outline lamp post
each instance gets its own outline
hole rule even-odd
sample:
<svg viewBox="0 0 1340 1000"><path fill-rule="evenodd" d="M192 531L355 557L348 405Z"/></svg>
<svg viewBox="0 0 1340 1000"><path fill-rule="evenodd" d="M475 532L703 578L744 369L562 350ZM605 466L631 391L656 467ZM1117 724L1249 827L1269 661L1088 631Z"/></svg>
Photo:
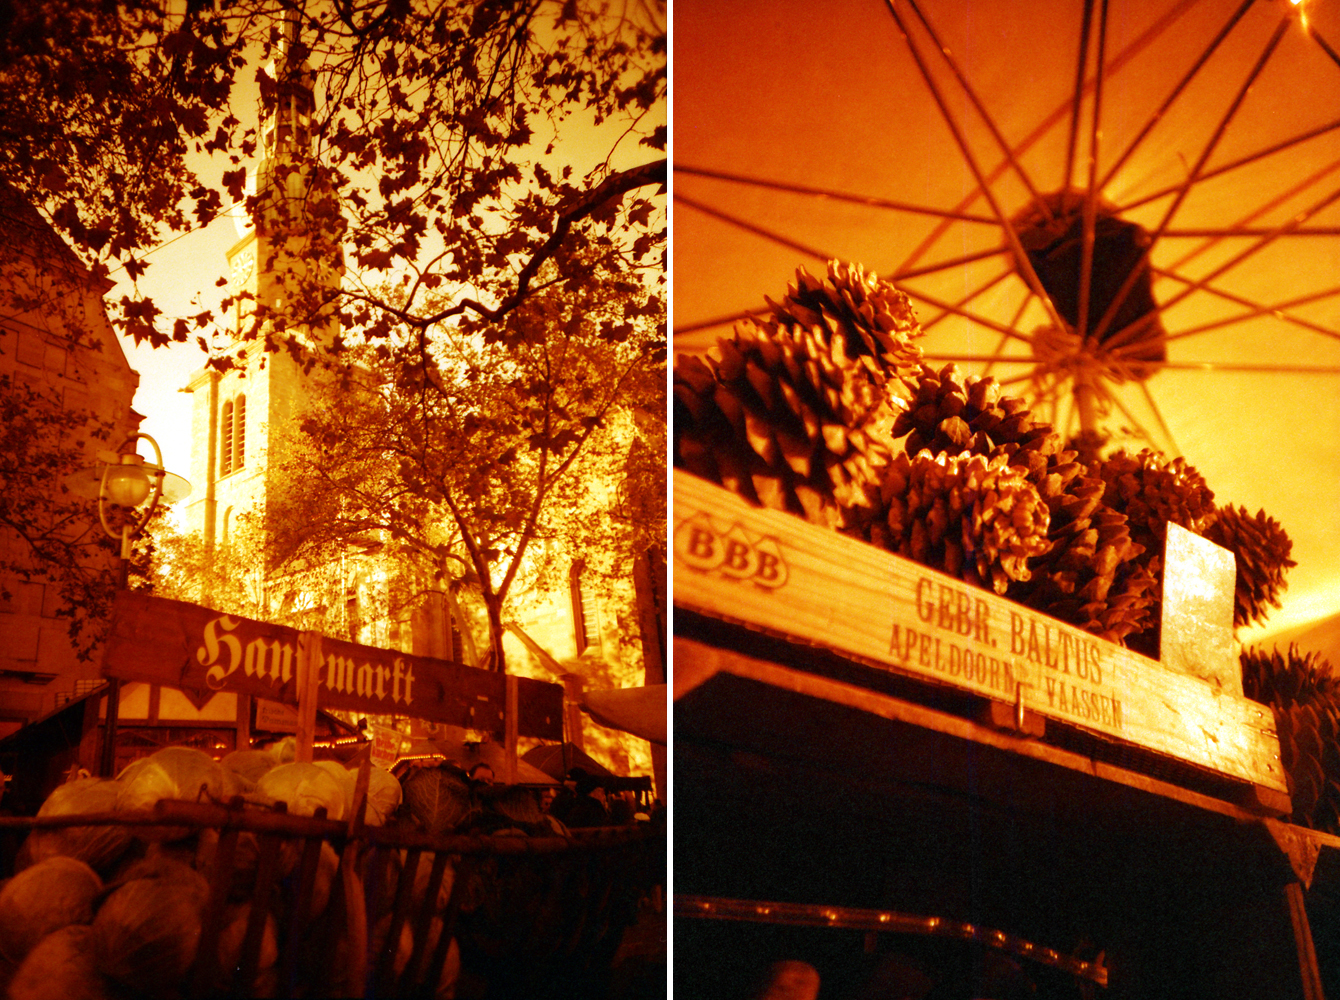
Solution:
<svg viewBox="0 0 1340 1000"><path fill-rule="evenodd" d="M165 480L175 480L168 498L177 499L189 493L189 485L179 477L170 475L163 467L161 448L151 436L136 432L127 437L113 454L100 455L107 461L103 467L98 492L98 509L101 526L108 536L120 542L117 588L127 587L129 563L133 542L143 531L165 493ZM99 772L103 777L114 777L116 738L120 679L108 678L106 722ZM108 523L108 504L132 511L149 501L141 514L127 518L118 532ZM136 441L147 440L154 450L155 463L147 463L136 451Z"/></svg>

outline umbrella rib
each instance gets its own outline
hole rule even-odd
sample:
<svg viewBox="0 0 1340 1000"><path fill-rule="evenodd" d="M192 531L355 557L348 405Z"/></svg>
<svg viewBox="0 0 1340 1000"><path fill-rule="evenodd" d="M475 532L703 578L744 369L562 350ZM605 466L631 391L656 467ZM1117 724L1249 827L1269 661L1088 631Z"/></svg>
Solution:
<svg viewBox="0 0 1340 1000"><path fill-rule="evenodd" d="M885 5L894 19L938 107L978 185L1003 229L1026 283L1039 295L1052 321L1058 329L1064 329L1064 324L1057 313L1019 241L1018 236L984 177L980 167L945 100L929 71L916 44L897 10L894 0L885 0Z"/></svg>
<svg viewBox="0 0 1340 1000"><path fill-rule="evenodd" d="M1256 0L1245 0L1242 4L1219 31L1193 65L1173 89L1104 176L1099 186L1100 190L1106 188L1116 174L1137 149L1203 67L1218 47Z"/></svg>
<svg viewBox="0 0 1340 1000"><path fill-rule="evenodd" d="M1231 171L1251 164L1304 142L1340 128L1340 118L1324 125L1309 130L1204 172L1200 178L1201 183ZM1172 185L1133 201L1126 203L1118 208L1118 213L1125 213L1165 197L1177 191L1177 185Z"/></svg>
<svg viewBox="0 0 1340 1000"><path fill-rule="evenodd" d="M1200 0L1181 0L1114 57L1108 68L1109 75L1115 74L1151 44ZM1069 102L1062 102L1040 121L1038 125L1011 150L1016 157L1022 156L1047 134L1064 117L1071 106ZM949 221L942 221L911 253L902 266L910 266L920 259L947 231ZM981 196L981 191L973 191L966 196L956 205L956 210L964 210ZM994 183L1008 168L1008 164L1003 161L991 170L988 180Z"/></svg>
<svg viewBox="0 0 1340 1000"><path fill-rule="evenodd" d="M750 186L846 202L871 207L931 216L944 219L979 223L994 226L998 225L997 220L991 217L964 212L946 210L887 199L860 195L803 185L769 180L750 176L684 165L675 165L675 172Z"/></svg>
<svg viewBox="0 0 1340 1000"><path fill-rule="evenodd" d="M791 240L763 227L745 221L728 213L704 204L677 191L674 199L677 203L681 203L738 228L804 254L825 263L832 258L832 254L826 254L799 242Z"/></svg>
<svg viewBox="0 0 1340 1000"><path fill-rule="evenodd" d="M754 318L755 314L751 311L742 311L736 313L674 327L674 335L686 334L734 323L744 319Z"/></svg>
<svg viewBox="0 0 1340 1000"><path fill-rule="evenodd" d="M954 58L950 49L944 45L916 0L906 0L909 4L955 77L1005 156L1005 161L1019 177L1034 201L1038 201L1040 196L1029 177L1016 157L990 114ZM1049 218L1051 213L1043 206Z"/></svg>
<svg viewBox="0 0 1340 1000"><path fill-rule="evenodd" d="M1213 321L1165 336L1165 341L1177 340L1218 329L1268 314L1273 315L1278 319L1289 322L1306 323L1284 314L1283 310L1340 294L1340 286L1331 288L1270 306L1246 302L1247 300L1236 297L1229 300L1249 307L1249 312L1235 316ZM1340 333L1322 328L1316 331L1339 337ZM1184 281L1189 279L1180 279L1169 273L1168 277ZM1210 289L1211 293L1224 294L1215 289Z"/></svg>
<svg viewBox="0 0 1340 1000"><path fill-rule="evenodd" d="M1302 304L1314 297L1306 296L1281 306L1269 307L1208 284L1206 278L1198 282L1155 267L1153 273L1190 286L1200 285L1199 290L1246 308L1250 311L1213 324L1206 324L1199 328L1165 336L1165 342L1179 339L1236 322L1247 320L1266 313L1272 313L1277 319L1322 335L1340 339L1340 333L1319 324L1283 313L1278 310L1290 305ZM1105 346L1114 357L1123 358L1142 348L1141 343L1127 343L1144 330L1159 314L1170 309L1185 296L1180 293L1171 300L1107 339ZM1320 298L1336 292L1332 291L1315 296Z"/></svg>
<svg viewBox="0 0 1340 1000"><path fill-rule="evenodd" d="M911 288L904 288L903 291L910 297L926 303L934 307L961 317L984 327L1004 334L1008 337L1027 343L1032 343L1029 337L998 322L971 312L956 305Z"/></svg>
<svg viewBox="0 0 1340 1000"><path fill-rule="evenodd" d="M976 363L1006 363L1035 365L1037 360L1029 356L1001 356L998 352L991 354L957 353L924 353L922 357L926 361Z"/></svg>
<svg viewBox="0 0 1340 1000"><path fill-rule="evenodd" d="M1120 411L1133 426L1133 428L1140 437L1152 444L1155 443L1148 431L1113 392L1112 393L1100 378L1093 384L1098 393L1117 407ZM1177 457L1175 442L1171 442L1174 446L1174 453L1173 457Z"/></svg>
<svg viewBox="0 0 1340 1000"><path fill-rule="evenodd" d="M1329 174L1340 168L1340 158L1318 169L1292 187L1268 200L1256 209L1239 219L1237 225L1244 225L1254 221L1263 215L1317 184ZM1200 246L1193 249L1172 263L1169 267L1176 269L1182 267L1217 244L1225 236L1215 236L1208 239ZM1273 239L1276 228L1272 227L1264 234ZM1296 223L1294 229L1299 228Z"/></svg>
<svg viewBox="0 0 1340 1000"><path fill-rule="evenodd" d="M1014 273L1013 268L1008 268L995 277L957 301L955 305L962 308L977 297ZM928 331L951 314L943 311L934 319L921 325L923 333ZM1011 323L1009 327L1013 328L1015 324Z"/></svg>
<svg viewBox="0 0 1340 1000"><path fill-rule="evenodd" d="M1162 431L1173 447L1174 458L1180 454L1180 449L1151 393L1145 380L1139 380L1139 386Z"/></svg>
<svg viewBox="0 0 1340 1000"><path fill-rule="evenodd" d="M1236 114L1250 89L1277 47L1290 23L1290 17L1287 13L1280 22L1225 113L1155 231L1105 311L1093 333L1094 339L1101 340L1129 295L1148 263L1151 250L1157 243L1194 184L1198 182L1200 172L1218 144L1228 126Z"/></svg>
<svg viewBox="0 0 1340 1000"><path fill-rule="evenodd" d="M1023 300L1014 311L1014 315L1010 316L1009 325L1010 330L1018 330L1018 323L1024 317L1024 313L1033 301L1033 290L1025 290ZM1001 339L996 348L997 358L1001 351L1001 347L1005 347L1005 340ZM993 363L985 367L983 374L989 374ZM1033 341L1029 339L1029 345L1032 345Z"/></svg>
<svg viewBox="0 0 1340 1000"><path fill-rule="evenodd" d="M1070 107L1071 113L1061 190L1068 190L1072 180L1078 142L1080 115L1085 86L1089 38L1091 32L1093 11L1093 0L1084 0L1073 95Z"/></svg>
<svg viewBox="0 0 1340 1000"><path fill-rule="evenodd" d="M887 280L896 282L948 270L954 269L966 264L1009 253L1009 247L995 247L985 250L967 254L962 256L916 268L895 272L888 276Z"/></svg>
<svg viewBox="0 0 1340 1000"><path fill-rule="evenodd" d="M996 344L992 352L991 358L985 365L983 372L984 376L989 375L995 364L1000 360L1003 364L1004 359L1001 356L1001 352L1008 340L1006 336L1002 335Z"/></svg>
<svg viewBox="0 0 1340 1000"><path fill-rule="evenodd" d="M1091 127L1087 185L1084 205L1082 242L1078 297L1077 332L1081 346L1087 342L1088 316L1091 290L1097 205L1097 169L1104 74L1103 70L1108 12L1108 0L1102 0L1102 4L1097 45L1093 109Z"/></svg>
<svg viewBox="0 0 1340 1000"><path fill-rule="evenodd" d="M1268 235L1275 231L1275 227L1259 226L1233 226L1231 227L1177 228L1166 230L1163 235L1165 239L1172 238L1194 238L1211 237L1218 239L1237 237L1252 237ZM1299 237L1315 236L1322 237L1331 237L1340 235L1340 226L1323 226L1319 227L1298 227L1287 235ZM1179 265L1185 261L1178 261Z"/></svg>
<svg viewBox="0 0 1340 1000"><path fill-rule="evenodd" d="M1297 215L1268 235L1259 239L1252 245L1214 269L1206 275L1192 282L1161 307L1165 310L1171 308L1197 290L1207 289L1210 282L1258 252L1282 236L1288 235L1292 229L1340 199L1340 187L1309 208ZM1177 277L1179 281L1187 280Z"/></svg>
<svg viewBox="0 0 1340 1000"><path fill-rule="evenodd" d="M1159 367L1175 370L1200 371L1223 371L1253 373L1320 375L1340 375L1340 365L1332 366L1293 365L1279 364L1256 364L1221 362L1161 362Z"/></svg>
<svg viewBox="0 0 1340 1000"><path fill-rule="evenodd" d="M1315 29L1309 20L1305 18L1302 21L1304 29L1323 50L1330 59L1338 65L1340 65L1340 54L1325 41Z"/></svg>

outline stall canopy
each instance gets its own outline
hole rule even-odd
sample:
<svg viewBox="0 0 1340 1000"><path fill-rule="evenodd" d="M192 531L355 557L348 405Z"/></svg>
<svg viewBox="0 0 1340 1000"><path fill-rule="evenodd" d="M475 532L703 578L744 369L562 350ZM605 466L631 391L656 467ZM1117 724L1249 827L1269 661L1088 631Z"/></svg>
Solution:
<svg viewBox="0 0 1340 1000"><path fill-rule="evenodd" d="M583 697L582 707L598 724L625 732L657 744L667 745L667 686L663 684L621 689L588 690Z"/></svg>
<svg viewBox="0 0 1340 1000"><path fill-rule="evenodd" d="M1246 640L1340 610L1340 180L1340 4L1225 0L1114 0L1100 5L1059 0L864 0L835 7L801 0L686 1L675 4L675 350L705 352L741 316L783 296L798 266L820 275L831 257L859 263L907 291L926 334L920 343L931 362L989 374L1035 401L1035 412L1072 433L1082 424L1075 379L1094 386L1093 418L1107 431L1185 458L1202 473L1218 500L1276 517L1295 542L1285 606ZM1092 281L1080 288L1086 226L1093 226Z"/></svg>
<svg viewBox="0 0 1340 1000"><path fill-rule="evenodd" d="M581 768L591 775L613 775L608 769L571 742L553 744L546 744L534 747L521 755L521 760L561 782L573 768Z"/></svg>

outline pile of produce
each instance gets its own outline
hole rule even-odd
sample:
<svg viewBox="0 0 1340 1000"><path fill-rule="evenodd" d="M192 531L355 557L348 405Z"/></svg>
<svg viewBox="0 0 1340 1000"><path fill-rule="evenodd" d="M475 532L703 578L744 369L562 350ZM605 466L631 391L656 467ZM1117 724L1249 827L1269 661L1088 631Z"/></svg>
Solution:
<svg viewBox="0 0 1340 1000"><path fill-rule="evenodd" d="M0 994L24 1000L132 997L173 1000L191 995L220 836L218 830L139 824L132 826L82 826L32 831L19 854L16 876L0 885ZM203 752L183 747L168 747L127 766L116 779L78 778L55 789L39 811L42 816L151 809L158 800L223 801L237 794L258 808L284 800L291 815L310 815L320 805L333 820L349 816L358 773L338 763L295 764L282 745L275 750L234 752L218 763ZM278 879L259 925L261 946L253 996L276 995L279 957L282 948L298 948L326 980L308 985L309 995L362 994L351 978L366 971L350 963L331 962L328 956L356 950L355 940L379 922L389 928L390 899L374 901L357 922L350 914L365 903L361 895L367 857L356 851L344 860L356 868L343 877L341 857L329 842L322 841L302 941L287 941L297 896L302 839L283 838L275 858ZM238 832L219 931L217 963L220 979L207 989L211 995L229 995L240 962L263 845L255 833ZM367 823L412 822L398 814L403 792L389 770L371 768L366 815ZM438 992L450 996L460 965L454 939ZM453 881L449 865L433 907L440 914L446 907ZM408 926L400 943L402 969L414 944ZM419 871L417 892L422 903L430 866L426 858ZM431 931L440 938L443 923L438 919Z"/></svg>
<svg viewBox="0 0 1340 1000"><path fill-rule="evenodd" d="M221 837L216 829L139 823L132 826L91 825L32 831L21 849L14 878L0 885L0 994L25 1000L140 997L149 1000L176 1000L192 994ZM276 994L279 955L292 948L325 979L307 986L310 995L361 995L367 968L350 956L394 951L396 971L404 970L416 942L407 923L392 949L388 941L398 875L408 853L346 849L343 858L329 842L322 841L301 939L291 940L304 840L281 837L277 851L254 832L237 831L219 923L217 981L205 989L212 995L229 995L251 922L260 945L253 996ZM55 789L40 809L40 816L151 810L160 799L223 803L240 796L246 808L269 808L282 801L289 815L310 815L322 808L329 819L344 820L353 813L358 771L333 761L294 763L291 741L266 750L240 750L217 761L195 748L168 747L130 764L115 779L77 778ZM567 831L540 812L533 792L523 787L472 786L457 767L448 765L413 767L402 782L382 767L369 768L365 823L440 833L544 835ZM462 883L461 914L502 904L496 873L488 868ZM432 903L427 948L436 948L456 877L449 863ZM267 911L252 920L251 905L261 862L273 861L276 877ZM446 962L436 994L451 996L461 963L456 937L445 943ZM432 860L424 853L415 872L410 913L424 909Z"/></svg>

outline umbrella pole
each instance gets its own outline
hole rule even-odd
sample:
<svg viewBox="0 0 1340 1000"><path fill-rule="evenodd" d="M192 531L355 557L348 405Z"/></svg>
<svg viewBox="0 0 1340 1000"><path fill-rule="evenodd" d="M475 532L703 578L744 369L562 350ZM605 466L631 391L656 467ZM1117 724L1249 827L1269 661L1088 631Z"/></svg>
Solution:
<svg viewBox="0 0 1340 1000"><path fill-rule="evenodd" d="M1096 431L1098 425L1095 389L1088 372L1080 371L1075 373L1074 384L1074 397L1080 420L1081 432L1087 432Z"/></svg>

